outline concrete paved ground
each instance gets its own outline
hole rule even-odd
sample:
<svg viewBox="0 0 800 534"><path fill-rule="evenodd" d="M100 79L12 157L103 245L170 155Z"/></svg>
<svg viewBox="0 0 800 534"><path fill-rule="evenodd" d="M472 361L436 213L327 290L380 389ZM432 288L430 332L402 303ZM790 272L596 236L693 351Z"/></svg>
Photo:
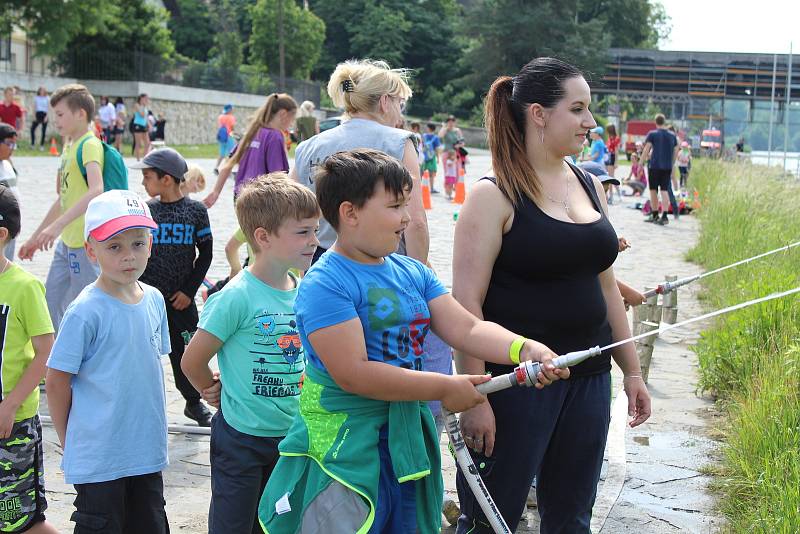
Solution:
<svg viewBox="0 0 800 534"><path fill-rule="evenodd" d="M626 432L624 438L627 471L620 497L612 507L602 532L710 532L718 525L711 500L705 489L709 479L698 470L712 459L714 444L707 436L707 420L714 414L710 402L695 395L696 377L696 359L690 348L701 328L693 327L662 336L656 345L650 383L654 404L654 415L646 425ZM615 267L618 277L639 288L662 280L664 274L686 275L699 269L681 259L697 237L697 221L688 216L664 228L642 224L640 212L630 209L633 199L625 199L623 203L611 206L610 215L618 233L625 236L634 247L620 256ZM172 434L169 439L171 464L165 473L167 511L173 532L205 533L210 492L209 437ZM14 162L19 172L23 214L23 241L38 224L55 196L55 174L58 164L57 157L16 158ZM48 426L44 431L47 494L50 505L47 516L63 532L72 532L70 517L75 490L64 482L59 467L60 453L55 432ZM451 260L455 205L449 203L440 195L433 195L433 208L428 214L431 236L431 262L445 284L451 286ZM236 227L232 204L232 187L229 182L218 203L209 211L216 243L209 278L215 280L227 274L223 246ZM171 423L190 424L183 414L183 402L175 388L168 361L164 358L164 368L167 379L168 419ZM487 151L473 150L467 172L468 187L488 171L490 165ZM680 318L694 316L700 309L695 296L697 289L691 287L680 294ZM25 262L24 267L44 280L51 255L39 252L33 262ZM447 493L455 498L453 462L443 445L444 476ZM215 177L211 173L214 160L193 161L206 171L210 188ZM538 532L533 510L527 522L520 525L519 532ZM132 188L143 194L138 171L131 171ZM615 370L615 389L621 385L620 375ZM618 174L627 176L627 169L619 169ZM607 491L602 481L598 493Z"/></svg>

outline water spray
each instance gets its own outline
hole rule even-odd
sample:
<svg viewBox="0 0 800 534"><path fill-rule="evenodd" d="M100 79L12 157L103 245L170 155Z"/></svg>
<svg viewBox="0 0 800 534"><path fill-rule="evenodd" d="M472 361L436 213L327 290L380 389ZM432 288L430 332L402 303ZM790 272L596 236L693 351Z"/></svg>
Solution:
<svg viewBox="0 0 800 534"><path fill-rule="evenodd" d="M706 277L753 261L780 252L787 251L792 248L800 245L799 241L770 251L721 267L699 274L672 281L666 281L660 284L655 288L647 291L643 293L645 298L653 297L658 294L667 294L683 286Z"/></svg>

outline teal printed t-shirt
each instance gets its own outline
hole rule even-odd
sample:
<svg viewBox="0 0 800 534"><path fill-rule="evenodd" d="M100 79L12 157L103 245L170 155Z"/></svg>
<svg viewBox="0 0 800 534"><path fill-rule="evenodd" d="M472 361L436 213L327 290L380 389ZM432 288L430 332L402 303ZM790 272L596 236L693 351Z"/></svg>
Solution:
<svg viewBox="0 0 800 534"><path fill-rule="evenodd" d="M218 353L218 361L222 385L221 408L227 422L237 431L254 436L269 437L284 437L299 409L299 398L306 361L305 352L299 338L293 305L298 292L297 288L285 291L273 288L245 269L230 281L223 290L209 297L202 312L198 327L218 338L223 344Z"/></svg>
<svg viewBox="0 0 800 534"><path fill-rule="evenodd" d="M308 341L308 335L317 330L359 318L362 324L368 359L410 369L423 370L426 353L424 347L425 338L430 329L430 314L428 302L448 292L430 269L416 260L396 254L388 255L380 265L369 265L355 262L333 251L327 251L307 273L299 289L295 308L302 343L308 350L308 360L318 369L326 368Z"/></svg>

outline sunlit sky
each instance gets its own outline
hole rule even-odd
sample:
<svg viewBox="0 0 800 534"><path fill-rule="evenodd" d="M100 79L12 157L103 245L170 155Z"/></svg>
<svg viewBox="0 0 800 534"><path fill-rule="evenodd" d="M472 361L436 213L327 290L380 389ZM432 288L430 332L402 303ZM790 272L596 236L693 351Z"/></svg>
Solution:
<svg viewBox="0 0 800 534"><path fill-rule="evenodd" d="M800 56L800 2L796 0L758 0L754 1L732 0L660 0L671 19L672 30L669 38L661 42L659 48L666 50L733 52L788 53L791 40L793 42L793 54Z"/></svg>

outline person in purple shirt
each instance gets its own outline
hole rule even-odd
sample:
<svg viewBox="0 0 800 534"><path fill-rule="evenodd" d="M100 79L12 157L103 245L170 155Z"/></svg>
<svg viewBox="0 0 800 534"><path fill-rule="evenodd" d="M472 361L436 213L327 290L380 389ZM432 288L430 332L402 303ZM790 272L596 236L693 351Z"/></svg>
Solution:
<svg viewBox="0 0 800 534"><path fill-rule="evenodd" d="M267 98L265 103L260 107L242 139L235 148L232 156L227 159L220 169L217 181L213 189L202 202L209 208L214 205L235 165L239 165L234 188L234 200L245 184L259 176L274 172L289 172L288 158L282 131L288 130L294 121L298 106L296 102L290 95L283 93L272 93Z"/></svg>

